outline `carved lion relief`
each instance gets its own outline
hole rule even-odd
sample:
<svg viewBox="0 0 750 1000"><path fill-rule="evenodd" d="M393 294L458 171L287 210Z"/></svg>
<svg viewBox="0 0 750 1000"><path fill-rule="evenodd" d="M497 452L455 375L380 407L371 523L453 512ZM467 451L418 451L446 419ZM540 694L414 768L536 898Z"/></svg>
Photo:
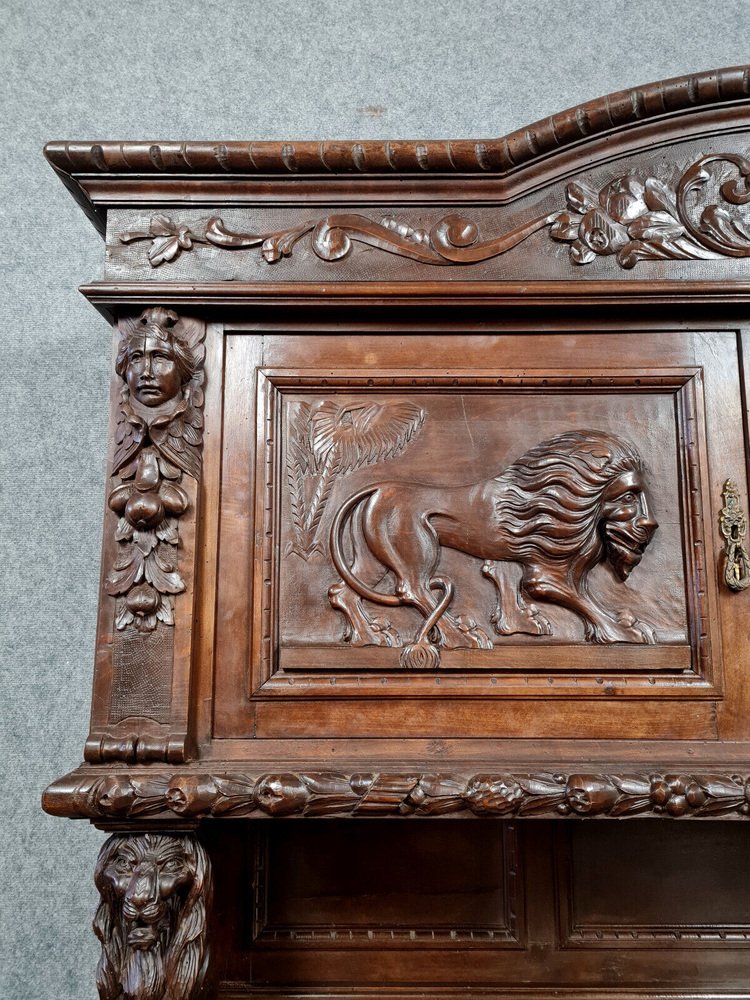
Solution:
<svg viewBox="0 0 750 1000"><path fill-rule="evenodd" d="M94 922L94 930L103 947L97 970L97 986L101 1000L183 1000L195 997L205 976L208 959L206 914L211 892L210 864L203 848L192 835L153 834L136 835L117 834L109 838L102 848L95 871L95 883L101 898Z"/></svg>
<svg viewBox="0 0 750 1000"><path fill-rule="evenodd" d="M650 511L642 459L631 441L597 430L566 431L537 445L492 479L464 486L429 486L416 483L379 481L351 495L338 510L330 531L330 556L341 578L329 590L330 603L346 617L345 640L357 645L401 645L401 666L414 669L438 667L441 647L492 648L493 642L473 618L452 615L449 610L454 594L453 580L437 571L443 546L482 560L482 573L495 585L498 601L490 619L498 636L520 632L551 635L552 625L534 601L558 604L580 616L588 642L656 642L654 629L629 611L610 608L599 600L589 584L589 573L605 559L619 579L625 581L640 561L658 525ZM404 643L387 621L370 616L363 601L384 607L407 605L417 609L423 620L414 637ZM519 587L510 582L504 570L508 562L523 567Z"/></svg>

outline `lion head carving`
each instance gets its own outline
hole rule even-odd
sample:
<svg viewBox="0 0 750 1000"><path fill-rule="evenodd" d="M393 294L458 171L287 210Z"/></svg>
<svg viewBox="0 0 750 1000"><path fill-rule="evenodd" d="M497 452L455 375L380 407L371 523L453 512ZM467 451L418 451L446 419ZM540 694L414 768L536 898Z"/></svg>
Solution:
<svg viewBox="0 0 750 1000"><path fill-rule="evenodd" d="M344 501L333 521L330 538L332 561L341 578L329 588L329 602L347 618L345 640L358 644L402 646L401 664L413 670L439 666L439 647L472 646L491 650L493 643L474 617L453 617L448 610L454 595L454 582L438 571L442 548L450 548L483 560L482 571L497 587L497 606L489 618L499 636L518 632L552 635L552 625L533 601L553 603L572 611L582 620L588 642L656 642L655 630L626 610L611 610L593 594L588 575L597 564L606 560L619 580L624 582L641 560L658 524L649 510L643 463L635 445L611 433L597 430L569 430L539 443L492 478L461 487L386 481L361 490ZM372 618L362 600L386 606L408 605L418 610L424 619L412 642L404 645L388 620ZM521 582L510 584L504 567L511 562L522 566Z"/></svg>
<svg viewBox="0 0 750 1000"><path fill-rule="evenodd" d="M496 482L504 487L496 502L497 527L508 537L508 558L527 564L535 559L591 558L595 563L606 557L619 578L625 580L639 562L657 526L650 514L645 489L643 461L633 444L610 433L588 430L577 430L560 434L533 447L497 477Z"/></svg>
<svg viewBox="0 0 750 1000"><path fill-rule="evenodd" d="M94 930L103 947L97 970L97 985L101 1000L184 1000L194 996L204 977L207 963L206 913L211 887L210 867L206 853L194 837L150 833L141 835L115 834L105 843L96 865L95 882L101 898L94 922Z"/></svg>

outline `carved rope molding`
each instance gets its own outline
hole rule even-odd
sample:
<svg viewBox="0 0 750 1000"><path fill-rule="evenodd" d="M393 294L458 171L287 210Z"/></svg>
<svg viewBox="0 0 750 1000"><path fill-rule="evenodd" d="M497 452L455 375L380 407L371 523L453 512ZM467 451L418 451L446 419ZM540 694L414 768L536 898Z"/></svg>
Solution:
<svg viewBox="0 0 750 1000"><path fill-rule="evenodd" d="M119 142L50 142L45 148L45 155L56 170L64 175L140 174L152 177L171 173L183 175L328 174L469 173L506 173L545 157L554 152L604 134L630 129L634 124L708 108L746 102L750 92L750 66L740 65L672 78L615 92L560 112L499 138L476 140L331 141L323 142Z"/></svg>
<svg viewBox="0 0 750 1000"><path fill-rule="evenodd" d="M160 308L146 309L137 320L124 323L115 368L123 382L116 425L112 475L120 480L108 497L109 506L119 517L115 535L119 550L105 581L105 592L116 599L115 625L119 631L133 625L140 632L154 632L159 622L166 626L174 625L174 596L186 589L177 567L178 520L186 511L190 501L180 485L183 473L200 480L203 433L204 324L180 318L174 312Z"/></svg>
<svg viewBox="0 0 750 1000"><path fill-rule="evenodd" d="M149 239L148 261L156 268L201 244L234 251L260 246L263 259L271 264L291 255L296 244L309 233L311 249L320 260L331 262L349 257L354 242L430 265L468 265L500 256L547 226L552 239L569 244L570 262L583 266L602 256L613 256L620 267L630 269L642 260L703 260L750 257L750 219L734 216L725 206L742 206L750 202L750 160L734 153L701 156L675 180L651 175L641 178L633 171L613 179L598 192L581 182L571 182L566 189L567 209L545 214L489 240L481 240L477 223L458 215L446 215L428 230L413 227L387 215L378 222L358 214L333 215L285 229L267 233L235 232L227 228L222 219L214 215L205 223L179 223L163 215L154 215L147 230L126 231L118 237L123 244ZM717 183L716 202L709 193Z"/></svg>
<svg viewBox="0 0 750 1000"><path fill-rule="evenodd" d="M622 818L637 816L709 818L734 814L739 817L750 816L750 778L728 773L693 774L667 771L656 773L489 773L466 776L436 773L268 773L257 776L244 772L219 773L73 774L51 785L43 795L44 810L54 815L102 820L139 819L164 813L183 818L289 816L435 816L468 812L480 816L560 817L595 816Z"/></svg>

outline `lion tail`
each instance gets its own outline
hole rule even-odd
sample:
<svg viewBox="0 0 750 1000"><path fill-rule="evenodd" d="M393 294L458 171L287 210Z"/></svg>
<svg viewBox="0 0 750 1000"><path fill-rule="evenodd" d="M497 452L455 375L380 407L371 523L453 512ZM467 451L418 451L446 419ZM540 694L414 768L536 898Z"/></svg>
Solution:
<svg viewBox="0 0 750 1000"><path fill-rule="evenodd" d="M399 606L403 603L399 597L394 594L384 594L368 587L354 575L347 563L343 551L342 535L345 528L357 506L377 492L378 486L372 486L362 490L348 498L335 515L330 534L330 548L332 560L338 572L346 584L360 596L375 603L387 606Z"/></svg>

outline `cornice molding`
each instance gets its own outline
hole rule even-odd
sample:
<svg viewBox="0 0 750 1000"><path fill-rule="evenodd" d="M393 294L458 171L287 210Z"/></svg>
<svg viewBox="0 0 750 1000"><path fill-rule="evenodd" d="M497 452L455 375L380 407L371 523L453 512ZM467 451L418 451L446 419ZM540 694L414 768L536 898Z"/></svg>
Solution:
<svg viewBox="0 0 750 1000"><path fill-rule="evenodd" d="M45 146L45 156L97 228L104 233L106 196L100 191L103 182L118 204L130 200L132 183L163 187L161 204L184 200L182 185L190 177L214 195L217 180L277 176L300 180L308 175L319 178L345 176L349 184L357 178L442 177L456 176L500 179L585 142L629 132L635 127L658 121L666 135L668 120L682 119L684 115L750 103L750 64L682 76L620 91L577 105L499 138L455 140L232 141L52 141ZM122 190L111 189L115 180Z"/></svg>
<svg viewBox="0 0 750 1000"><path fill-rule="evenodd" d="M476 140L441 140L289 142L172 142L124 141L86 142L54 141L45 146L45 156L60 173L183 174L225 173L229 174L424 173L506 173L580 141L654 118L750 99L750 64L687 75L620 91L580 104L499 138Z"/></svg>

